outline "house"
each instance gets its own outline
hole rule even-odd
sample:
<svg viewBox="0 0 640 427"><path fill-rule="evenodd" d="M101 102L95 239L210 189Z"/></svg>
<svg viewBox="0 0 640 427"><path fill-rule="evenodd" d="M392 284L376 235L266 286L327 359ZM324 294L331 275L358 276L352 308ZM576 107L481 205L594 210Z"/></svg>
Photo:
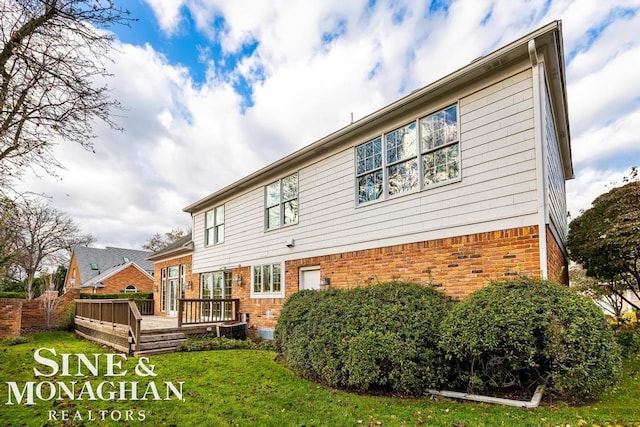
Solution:
<svg viewBox="0 0 640 427"><path fill-rule="evenodd" d="M192 243L187 248L193 262L187 280L199 297L239 298L239 311L254 333L269 337L287 297L302 289L345 288L394 279L434 284L453 297L462 298L493 280L525 275L568 283L566 239L567 231L565 181L573 178L561 21L555 21L509 44L424 87L184 208L193 219ZM160 297L173 299L181 292L171 291ZM188 266L187 257L173 264ZM213 291L212 283L224 283Z"/></svg>
<svg viewBox="0 0 640 427"><path fill-rule="evenodd" d="M154 263L154 282L153 286L154 296L154 312L158 315L176 315L178 309L177 302L179 298L200 298L200 289L197 275L192 275L192 260L193 244L191 235L186 235L146 258Z"/></svg>
<svg viewBox="0 0 640 427"><path fill-rule="evenodd" d="M80 246L74 246L64 285L65 292L72 289L79 289L81 293L109 293L107 294L126 292L152 292L153 282L153 263L145 259L153 254L152 252L146 251L109 247L103 249Z"/></svg>

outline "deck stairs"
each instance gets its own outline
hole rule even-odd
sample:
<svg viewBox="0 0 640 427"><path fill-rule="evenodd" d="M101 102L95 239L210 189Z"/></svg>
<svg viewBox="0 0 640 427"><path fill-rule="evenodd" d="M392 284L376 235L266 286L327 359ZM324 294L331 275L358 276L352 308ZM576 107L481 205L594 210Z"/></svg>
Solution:
<svg viewBox="0 0 640 427"><path fill-rule="evenodd" d="M186 341L186 337L184 332L178 332L173 329L154 329L152 330L142 330L140 334L140 347L138 351L135 351L135 344L132 337L131 340L131 353L135 356L147 356L174 352L178 346Z"/></svg>

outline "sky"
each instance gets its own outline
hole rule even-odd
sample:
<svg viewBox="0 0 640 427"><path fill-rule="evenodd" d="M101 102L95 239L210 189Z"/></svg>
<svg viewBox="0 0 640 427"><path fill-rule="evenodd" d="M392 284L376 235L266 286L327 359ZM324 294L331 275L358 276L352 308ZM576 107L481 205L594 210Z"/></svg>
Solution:
<svg viewBox="0 0 640 427"><path fill-rule="evenodd" d="M22 189L45 193L54 207L72 216L84 232L96 236L95 246L139 248L154 234L191 226L191 217L181 209L235 181L351 123L351 114L356 120L440 78L554 20L562 20L575 180L567 181L567 202L572 218L589 207L594 198L628 175L632 166L640 166L640 0L299 0L248 1L202 0L116 0L138 20L129 27L112 28L116 38L107 84L126 110L117 112L116 122L126 130L119 133L100 123L96 124L95 154L69 144L59 144L53 153L65 166L58 177L25 175Z"/></svg>

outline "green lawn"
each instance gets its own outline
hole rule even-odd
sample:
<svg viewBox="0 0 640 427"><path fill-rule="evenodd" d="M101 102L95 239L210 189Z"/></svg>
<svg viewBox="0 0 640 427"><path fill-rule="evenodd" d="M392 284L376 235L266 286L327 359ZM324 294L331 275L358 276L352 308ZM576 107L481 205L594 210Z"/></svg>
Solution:
<svg viewBox="0 0 640 427"><path fill-rule="evenodd" d="M61 353L110 353L110 351L62 332L34 334L30 342L14 345L0 344L0 426L86 425L217 426L229 425L252 426L377 426L523 426L640 425L640 357L626 363L623 381L599 400L589 405L571 407L561 402L545 402L542 407L532 410L427 398L409 399L357 395L324 387L299 378L275 361L273 352L250 350L209 351L151 356L150 361L157 376L152 378L137 376L134 369L138 360L130 357L121 367L129 372L123 377L105 377L106 361L101 359L99 377L56 376L35 378L34 367L47 374L53 369L34 361L34 351L39 348L55 348L58 358L52 358L61 365ZM9 390L8 382L15 382L22 388L27 381L65 382L78 381L78 389L88 380L94 389L103 381L138 381L141 396L151 378L155 382L161 395L165 395L164 382L176 383L183 381L183 400L93 401L82 400L42 401L35 399L35 405L7 405ZM93 418L99 419L101 410L106 412L107 422L88 420L91 409ZM68 411L69 418L84 418L62 423L62 411ZM49 420L49 411L56 411L57 421ZM109 421L110 416L123 418L120 423ZM125 422L128 410L135 420ZM77 361L73 360L71 372L75 372ZM145 421L137 420L143 410Z"/></svg>

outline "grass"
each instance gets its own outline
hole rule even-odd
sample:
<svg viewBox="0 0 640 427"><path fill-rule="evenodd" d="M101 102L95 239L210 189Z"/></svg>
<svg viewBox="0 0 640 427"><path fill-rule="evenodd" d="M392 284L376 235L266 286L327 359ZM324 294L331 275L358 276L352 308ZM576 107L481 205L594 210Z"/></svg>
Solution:
<svg viewBox="0 0 640 427"><path fill-rule="evenodd" d="M84 400L38 401L32 406L18 405L8 406L8 381L23 385L27 381L91 382L94 387L102 381L138 381L141 385L151 379L135 376L136 358L130 358L121 366L128 371L126 376L115 378L104 377L106 362L101 361L99 377L78 378L57 376L52 378L34 377L34 367L47 373L52 370L34 361L34 351L39 348L55 348L57 353L111 353L105 349L64 332L50 332L31 335L31 341L20 343L1 342L0 347L0 426L111 425L123 424L108 420L111 414L125 418L127 409L131 411L135 420L123 423L129 425L177 426L368 426L528 426L640 426L640 357L625 362L624 378L615 389L608 390L599 401L586 405L573 407L561 402L544 402L542 407L530 410L475 403L464 403L442 399L407 399L392 397L359 395L331 389L297 377L274 360L275 352L252 350L231 350L176 353L151 357L149 362L155 366L155 383L183 381L184 400L92 401ZM54 409L60 417L63 410L67 410L71 419L77 412L84 420L54 421L48 419L48 413ZM106 422L87 420L89 409L97 419L99 410L109 410ZM139 411L144 411L145 421L137 421Z"/></svg>

